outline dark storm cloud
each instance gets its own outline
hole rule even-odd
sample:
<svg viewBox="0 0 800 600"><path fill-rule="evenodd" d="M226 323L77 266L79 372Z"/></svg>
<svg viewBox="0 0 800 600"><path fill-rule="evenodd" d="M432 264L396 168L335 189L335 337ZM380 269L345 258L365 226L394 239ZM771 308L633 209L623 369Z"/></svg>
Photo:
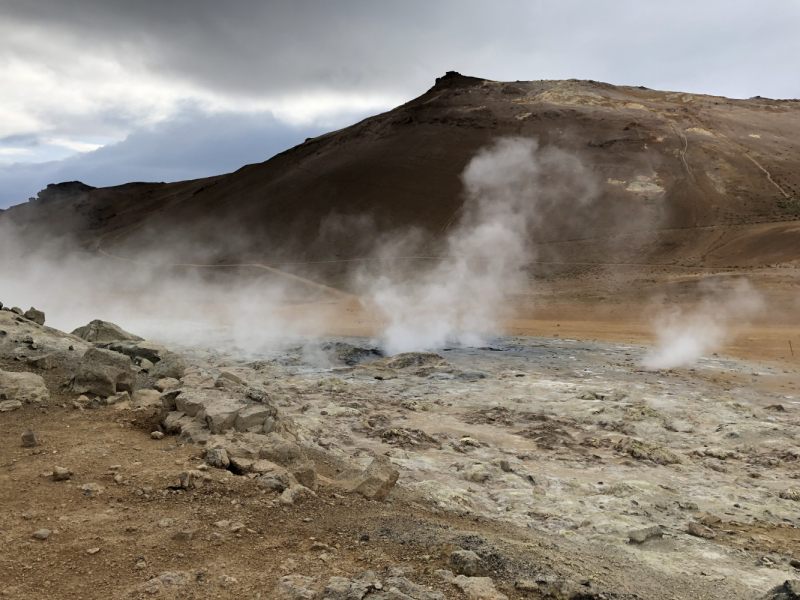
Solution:
<svg viewBox="0 0 800 600"><path fill-rule="evenodd" d="M207 115L195 109L186 109L177 119L160 124L152 128L135 131L122 142L64 160L33 164L19 163L0 167L0 208L22 202L50 183L77 179L98 188L133 181L176 181L199 178L233 171L249 163L265 160L283 150L322 133L318 128L300 128L288 126L267 115L255 117L232 114Z"/></svg>
<svg viewBox="0 0 800 600"><path fill-rule="evenodd" d="M669 89L743 96L755 94L778 96L798 95L800 4L794 0L645 2L628 0L546 2L509 0L495 2L460 0L386 2L298 0L278 1L139 0L135 2L98 0L6 0L4 14L22 24L40 26L73 36L75 42L152 70L222 91L255 95L323 89L348 91L413 93L422 91L447 69L457 69L486 78L515 79L586 77Z"/></svg>

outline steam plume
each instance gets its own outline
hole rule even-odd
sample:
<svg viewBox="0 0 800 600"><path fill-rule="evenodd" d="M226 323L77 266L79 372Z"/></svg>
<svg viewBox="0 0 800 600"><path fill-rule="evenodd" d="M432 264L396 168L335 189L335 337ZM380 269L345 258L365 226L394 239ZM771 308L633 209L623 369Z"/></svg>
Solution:
<svg viewBox="0 0 800 600"><path fill-rule="evenodd" d="M442 244L446 258L422 274L404 282L385 274L372 281L362 277L361 286L367 288L368 303L378 309L389 321L384 333L386 349L389 353L437 348L447 343L475 344L486 336L500 333L503 318L511 315L509 297L527 286L526 262L535 258L531 242L542 226L551 224L551 215L558 214L562 224L576 218L595 197L594 181L577 158L555 148L540 149L535 139L503 138L476 154L461 175L466 198L454 226L445 231Z"/></svg>
<svg viewBox="0 0 800 600"><path fill-rule="evenodd" d="M687 311L677 308L663 312L656 319L655 323L657 346L643 359L642 366L649 369L668 369L691 364L702 356L721 347L732 339L736 326L746 325L752 317L765 305L761 295L751 287L747 280L742 279L735 282L731 289L725 289L717 285L706 285L702 299L693 310Z"/></svg>

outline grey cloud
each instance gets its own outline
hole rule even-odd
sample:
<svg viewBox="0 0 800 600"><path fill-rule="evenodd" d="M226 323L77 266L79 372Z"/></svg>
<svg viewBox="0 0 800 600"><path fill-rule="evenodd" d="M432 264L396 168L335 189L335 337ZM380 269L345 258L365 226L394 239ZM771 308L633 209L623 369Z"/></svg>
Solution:
<svg viewBox="0 0 800 600"><path fill-rule="evenodd" d="M116 185L132 181L176 181L203 177L233 171L246 164L264 161L273 155L322 132L319 127L297 128L286 126L270 115L248 116L233 114L207 115L195 109L187 109L177 119L131 133L124 141L64 160L35 164L0 165L0 207L5 207L25 201L49 183L78 180L97 187Z"/></svg>
<svg viewBox="0 0 800 600"><path fill-rule="evenodd" d="M325 89L365 93L388 92L410 96L430 87L434 77L452 69L493 79L588 78L667 89L745 97L757 94L778 97L798 96L800 4L793 0L753 1L676 1L665 4L621 0L577 2L442 0L434 3L411 0L399 4L358 1L321 2L308 0L215 2L200 0L117 2L55 0L10 0L3 12L23 25L45 26L73 36L74 43L87 45L129 63L213 89L250 96Z"/></svg>

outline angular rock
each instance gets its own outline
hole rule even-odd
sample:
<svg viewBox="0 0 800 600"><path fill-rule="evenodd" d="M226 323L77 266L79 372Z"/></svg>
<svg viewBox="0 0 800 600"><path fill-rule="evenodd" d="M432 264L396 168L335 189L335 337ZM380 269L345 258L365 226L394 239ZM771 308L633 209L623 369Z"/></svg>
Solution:
<svg viewBox="0 0 800 600"><path fill-rule="evenodd" d="M800 580L786 580L784 583L773 588L763 596L762 595L761 600L800 600Z"/></svg>
<svg viewBox="0 0 800 600"><path fill-rule="evenodd" d="M176 388L180 386L180 381L175 378L168 377L160 379L155 383L154 387L161 392L167 392Z"/></svg>
<svg viewBox="0 0 800 600"><path fill-rule="evenodd" d="M52 531L48 529L40 529L33 533L32 538L43 541L49 539L52 533Z"/></svg>
<svg viewBox="0 0 800 600"><path fill-rule="evenodd" d="M121 391L133 392L135 388L136 375L130 358L115 352L98 348L90 348L85 354L80 364L72 386L73 391L77 393L93 393L103 397L109 397Z"/></svg>
<svg viewBox="0 0 800 600"><path fill-rule="evenodd" d="M20 316L24 316L22 315L24 314L21 308L17 307L12 307L10 310L16 314Z"/></svg>
<svg viewBox="0 0 800 600"><path fill-rule="evenodd" d="M56 368L58 365L58 359L56 355L52 354L48 354L42 356L29 358L27 362L30 365L37 368L45 370L50 370Z"/></svg>
<svg viewBox="0 0 800 600"><path fill-rule="evenodd" d="M186 369L186 363L182 357L174 353L168 352L149 370L149 375L156 380L165 379L179 379L184 376Z"/></svg>
<svg viewBox="0 0 800 600"><path fill-rule="evenodd" d="M313 464L309 461L305 462L300 462L290 466L289 470L291 474L298 483L314 491L317 491L317 474Z"/></svg>
<svg viewBox="0 0 800 600"><path fill-rule="evenodd" d="M279 579L270 597L275 600L314 600L317 596L315 589L316 580L314 578L298 575L287 575Z"/></svg>
<svg viewBox="0 0 800 600"><path fill-rule="evenodd" d="M44 381L42 377L33 373L0 371L0 401L9 400L23 403L40 402L49 400L50 396ZM11 407L1 411L5 412L9 410L13 410L19 407Z"/></svg>
<svg viewBox="0 0 800 600"><path fill-rule="evenodd" d="M43 326L45 322L45 313L36 309L32 307L22 315L27 319L33 321L39 325Z"/></svg>
<svg viewBox="0 0 800 600"><path fill-rule="evenodd" d="M351 582L347 578L341 577L331 577L328 581L323 591L323 600L349 600L350 596L349 597Z"/></svg>
<svg viewBox="0 0 800 600"><path fill-rule="evenodd" d="M472 551L464 550L456 550L449 555L448 562L453 568L456 573L472 577L477 573L480 562L480 557Z"/></svg>
<svg viewBox="0 0 800 600"><path fill-rule="evenodd" d="M246 407L242 402L234 399L222 397L208 403L203 408L197 415L197 419L205 423L212 434L220 434L233 428L239 411Z"/></svg>
<svg viewBox="0 0 800 600"><path fill-rule="evenodd" d="M336 484L348 491L358 493L368 499L382 502L388 497L399 476L399 471L392 465L388 456L378 455L364 471L346 471L336 479Z"/></svg>
<svg viewBox="0 0 800 600"><path fill-rule="evenodd" d="M256 402L264 402L269 401L269 396L267 392L263 389L258 387L252 387L247 390L246 397Z"/></svg>
<svg viewBox="0 0 800 600"><path fill-rule="evenodd" d="M647 527L630 530L627 535L631 543L640 544L649 539L663 536L663 532L658 525L653 525Z"/></svg>
<svg viewBox="0 0 800 600"><path fill-rule="evenodd" d="M274 406L258 404L248 406L240 410L235 418L234 427L237 431L262 431L266 420L270 418L274 419L277 415L277 410Z"/></svg>
<svg viewBox="0 0 800 600"><path fill-rule="evenodd" d="M686 530L690 535L707 539L712 539L716 537L716 534L709 528L697 522L692 522L687 525Z"/></svg>
<svg viewBox="0 0 800 600"><path fill-rule="evenodd" d="M209 449L206 455L205 460L207 464L215 468L226 469L230 466L230 461L225 449L219 448Z"/></svg>
<svg viewBox="0 0 800 600"><path fill-rule="evenodd" d="M462 590L469 600L508 600L507 596L497 591L491 578L485 577L467 577L463 575L459 575L453 580L453 584Z"/></svg>
<svg viewBox="0 0 800 600"><path fill-rule="evenodd" d="M119 341L143 341L143 338L127 332L118 326L110 322L97 319L84 326L75 329L72 334L86 341L94 343L105 343Z"/></svg>
<svg viewBox="0 0 800 600"><path fill-rule="evenodd" d="M396 590L415 600L446 600L446 597L440 592L431 591L422 586L412 582L404 577L389 577L385 583L389 588L389 592Z"/></svg>
<svg viewBox="0 0 800 600"><path fill-rule="evenodd" d="M124 402L130 402L131 398L130 394L126 391L123 391L111 396L106 399L106 404L109 405L118 404Z"/></svg>
<svg viewBox="0 0 800 600"><path fill-rule="evenodd" d="M22 407L22 402L15 400L6 400L4 401L0 401L0 413L6 412L10 412L18 409Z"/></svg>
<svg viewBox="0 0 800 600"><path fill-rule="evenodd" d="M39 445L39 441L36 437L34 430L29 428L24 431L21 437L22 439L22 447L35 447Z"/></svg>
<svg viewBox="0 0 800 600"><path fill-rule="evenodd" d="M233 374L226 372L222 372L216 380L214 385L219 388L228 387L244 386L246 383L243 379Z"/></svg>
<svg viewBox="0 0 800 600"><path fill-rule="evenodd" d="M166 432L170 434L177 434L181 433L184 418L189 419L183 412L177 411L171 411L162 419L162 424Z"/></svg>
<svg viewBox="0 0 800 600"><path fill-rule="evenodd" d="M148 390L138 390L133 393L131 401L131 406L138 408L153 406L161 406L162 403L161 398L161 393L156 390L146 389Z"/></svg>
<svg viewBox="0 0 800 600"><path fill-rule="evenodd" d="M138 357L146 359L155 364L171 352L161 345L146 341L122 341L114 341L106 343L96 343L99 347L119 353L127 356L133 360Z"/></svg>

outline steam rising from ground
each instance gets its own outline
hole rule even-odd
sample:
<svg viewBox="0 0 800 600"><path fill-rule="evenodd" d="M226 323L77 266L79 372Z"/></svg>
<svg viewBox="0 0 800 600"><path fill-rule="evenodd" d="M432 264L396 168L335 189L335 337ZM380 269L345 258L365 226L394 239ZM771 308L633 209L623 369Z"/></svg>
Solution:
<svg viewBox="0 0 800 600"><path fill-rule="evenodd" d="M721 347L732 339L736 332L736 328L745 325L765 305L761 295L754 290L746 280L740 279L730 288L723 288L717 285L706 285L703 297L694 309L689 311L677 308L662 312L656 319L655 323L657 346L643 359L642 366L649 369L668 369L691 364L702 356Z"/></svg>
<svg viewBox="0 0 800 600"><path fill-rule="evenodd" d="M504 138L478 152L463 171L464 203L445 228L433 239L419 230L365 236L364 249L371 246L382 261L379 272L359 271L354 275L366 306L375 310L386 324L384 345L387 353L438 348L451 343L473 344L502 332L503 319L512 315L512 296L528 288L529 262L536 257L531 244L542 231L587 224L593 216L589 205L597 198L595 179L576 157L554 147L541 149L534 139ZM51 232L37 233L8 221L0 225L0 300L6 303L32 305L46 311L49 324L68 332L96 318L107 320L148 339L194 346L239 346L252 353L324 333L333 316L325 313L325 292L256 267L241 269L185 269L166 265L186 262L186 254L196 262L215 264L216 243L187 237L180 248L171 242L172 254L165 253L155 242L152 253L137 253L135 264L78 250L73 241L52 240ZM411 275L396 271L389 257L420 253L435 259L421 272L417 260ZM354 235L333 216L320 230L320 243L324 245L326 233ZM307 310L297 309L303 303L310 304Z"/></svg>
<svg viewBox="0 0 800 600"><path fill-rule="evenodd" d="M555 148L540 149L535 139L504 138L477 153L462 173L466 200L452 226L443 231L440 245L448 259L410 280L384 275L374 279L362 275L360 283L370 306L378 309L389 322L384 334L387 353L437 348L449 343L477 344L488 335L496 335L502 331L502 320L511 315L510 297L527 287L526 263L535 258L532 243L538 230L549 224L549 215L557 213L580 221L582 211L596 196L594 180L575 157Z"/></svg>
<svg viewBox="0 0 800 600"><path fill-rule="evenodd" d="M301 322L286 316L286 304L292 304L298 291L289 284L258 268L228 273L216 268L213 279L205 269L181 269L164 266L171 258L163 253L144 254L137 257L142 264L114 260L82 251L66 240L52 240L12 226L0 224L0 300L8 305L19 304L23 311L32 305L46 312L48 325L70 332L96 318L111 321L127 330L150 340L201 347L238 347L253 351L268 349L286 339L317 331L322 327L313 314L306 314Z"/></svg>

